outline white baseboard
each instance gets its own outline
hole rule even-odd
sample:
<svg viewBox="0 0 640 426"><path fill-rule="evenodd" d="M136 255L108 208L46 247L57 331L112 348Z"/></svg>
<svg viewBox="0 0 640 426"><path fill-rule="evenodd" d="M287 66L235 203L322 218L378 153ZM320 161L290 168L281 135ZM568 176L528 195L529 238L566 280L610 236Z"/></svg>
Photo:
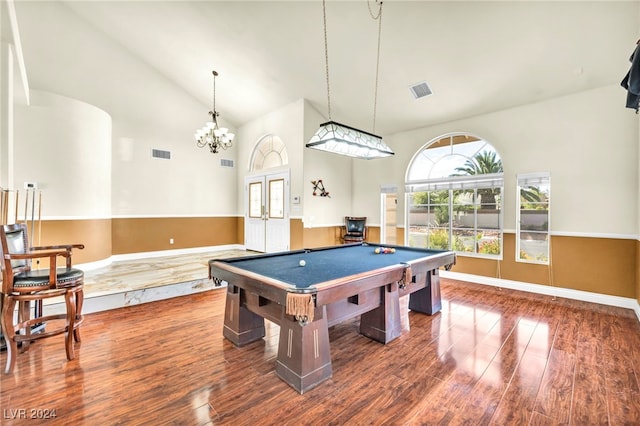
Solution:
<svg viewBox="0 0 640 426"><path fill-rule="evenodd" d="M442 270L440 274L441 277L504 288L571 299L624 308L633 310L640 323L640 305L636 299L577 290L522 282L482 276Z"/></svg>

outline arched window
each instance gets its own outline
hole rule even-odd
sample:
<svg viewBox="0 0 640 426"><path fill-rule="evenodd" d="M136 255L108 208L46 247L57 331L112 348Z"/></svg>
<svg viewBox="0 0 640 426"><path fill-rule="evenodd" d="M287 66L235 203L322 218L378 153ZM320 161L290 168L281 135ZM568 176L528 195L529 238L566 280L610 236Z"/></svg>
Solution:
<svg viewBox="0 0 640 426"><path fill-rule="evenodd" d="M286 147L283 141L277 136L269 134L262 137L257 143L252 156L250 166L251 171L256 171L284 166L288 164L288 157Z"/></svg>
<svg viewBox="0 0 640 426"><path fill-rule="evenodd" d="M429 142L414 156L407 170L406 191L408 199L407 220L408 240L409 246L453 250L460 254L483 257L502 258L503 223L502 217L503 168L500 156L492 145L479 137L466 134L450 134Z"/></svg>

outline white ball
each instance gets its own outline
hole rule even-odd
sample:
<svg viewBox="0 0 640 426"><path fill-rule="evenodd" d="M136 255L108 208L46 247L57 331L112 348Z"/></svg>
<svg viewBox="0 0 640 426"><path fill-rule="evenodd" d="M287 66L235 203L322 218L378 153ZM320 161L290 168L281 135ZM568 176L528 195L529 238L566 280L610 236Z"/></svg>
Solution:
<svg viewBox="0 0 640 426"><path fill-rule="evenodd" d="M305 260L300 260L299 262L299 266L304 267L306 264Z"/></svg>

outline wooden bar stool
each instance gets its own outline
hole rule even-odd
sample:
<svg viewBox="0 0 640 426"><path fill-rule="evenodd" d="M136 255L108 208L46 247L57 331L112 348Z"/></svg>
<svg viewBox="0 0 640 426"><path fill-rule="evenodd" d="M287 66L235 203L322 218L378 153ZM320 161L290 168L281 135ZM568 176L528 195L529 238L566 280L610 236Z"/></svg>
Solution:
<svg viewBox="0 0 640 426"><path fill-rule="evenodd" d="M79 327L83 320L81 313L83 301L83 287L84 271L72 267L71 262L72 249L76 248L81 249L85 247L81 244L35 247L29 247L26 225L22 224L0 226L0 242L2 258L2 309L1 322L3 335L7 345L7 359L5 374L11 374L15 366L19 342L21 352L28 350L29 342L61 334L65 334L65 348L68 361L74 359L74 340L80 342ZM64 314L44 315L31 317L31 302L40 303L44 300L63 296L66 310ZM32 334L32 327L59 319L62 324L38 332ZM31 270L32 259L49 259L49 269ZM67 258L65 267L57 267L57 259L61 256Z"/></svg>

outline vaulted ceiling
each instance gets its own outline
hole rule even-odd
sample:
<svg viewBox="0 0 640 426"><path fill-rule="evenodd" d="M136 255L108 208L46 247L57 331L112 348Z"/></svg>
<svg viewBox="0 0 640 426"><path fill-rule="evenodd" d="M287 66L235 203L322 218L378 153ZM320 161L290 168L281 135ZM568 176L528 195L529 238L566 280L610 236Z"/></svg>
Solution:
<svg viewBox="0 0 640 426"><path fill-rule="evenodd" d="M178 92L203 105L203 117L193 117L200 126L211 103L212 69L220 73L216 81L218 111L236 127L300 98L306 98L320 112L327 116L327 96L322 1L14 1L30 87L73 97L122 114L154 115L159 108L171 108L170 99ZM628 58L635 46L639 17L638 2L449 1L445 2L387 0L383 4L376 128L375 132L383 135L504 109L580 91L619 83L628 68ZM333 1L326 2L332 120L372 131L378 25L369 12L378 13L374 1ZM434 94L415 100L408 87L426 80ZM152 83L161 78L166 84ZM621 106L625 96L621 88Z"/></svg>

